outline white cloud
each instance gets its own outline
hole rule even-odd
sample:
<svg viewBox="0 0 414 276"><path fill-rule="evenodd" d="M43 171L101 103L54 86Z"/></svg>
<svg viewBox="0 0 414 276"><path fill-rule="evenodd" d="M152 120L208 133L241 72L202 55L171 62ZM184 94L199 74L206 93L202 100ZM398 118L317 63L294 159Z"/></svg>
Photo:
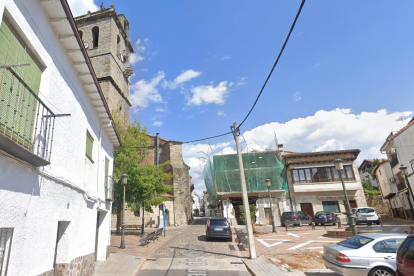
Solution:
<svg viewBox="0 0 414 276"><path fill-rule="evenodd" d="M164 123L160 121L156 121L152 124L155 126L161 127L163 124Z"/></svg>
<svg viewBox="0 0 414 276"><path fill-rule="evenodd" d="M239 77L237 81L237 86L241 86L245 84L246 77Z"/></svg>
<svg viewBox="0 0 414 276"><path fill-rule="evenodd" d="M164 81L163 86L164 84L164 88L169 87L167 88L173 89L177 88L180 85L191 80L200 76L201 74L201 72L194 71L193 69L189 69L189 70L184 71L173 81Z"/></svg>
<svg viewBox="0 0 414 276"><path fill-rule="evenodd" d="M142 68L144 69L141 69L142 72L148 72L148 69Z"/></svg>
<svg viewBox="0 0 414 276"><path fill-rule="evenodd" d="M301 93L300 92L296 92L293 96L294 101L298 102L299 101L301 100Z"/></svg>
<svg viewBox="0 0 414 276"><path fill-rule="evenodd" d="M321 110L312 115L305 118L297 118L284 123L280 123L274 122L266 124L245 132L241 141L242 147L244 144L244 138L248 144L249 151L253 149L258 150L265 150L274 138L274 133L277 134L278 142L284 144L284 149L288 151L302 152L323 151L347 149L360 149L361 151L357 161L358 165L365 159L376 158L387 158L378 151L391 131L397 131L402 128L402 123L398 120L404 113L407 117L413 112L398 112L390 113L383 109L376 112L362 112L358 114L353 113L350 109L338 109L327 111ZM198 192L205 189L202 173L202 168L200 168L198 158L206 156L201 153L197 154L197 152L202 151L210 155L212 151L208 144L198 144L192 145L186 144L183 147L184 161L191 166L190 174L193 176L193 182ZM230 134L229 137L230 142L211 144L214 154L228 154L235 153L235 146Z"/></svg>
<svg viewBox="0 0 414 276"><path fill-rule="evenodd" d="M69 4L71 10L74 17L79 16L85 14L89 11L93 12L98 10L99 8L94 2L93 0L68 0L68 4Z"/></svg>
<svg viewBox="0 0 414 276"><path fill-rule="evenodd" d="M218 115L221 116L226 116L225 112L223 111L218 111Z"/></svg>
<svg viewBox="0 0 414 276"><path fill-rule="evenodd" d="M225 55L227 56L225 56L220 59L221 61L228 60L232 57Z"/></svg>
<svg viewBox="0 0 414 276"><path fill-rule="evenodd" d="M204 104L208 104L212 103L222 105L225 103L225 100L229 93L227 85L227 81L220 82L216 87L212 85L192 87L191 90L192 95L187 97L187 101L188 99L187 105L196 105L198 106Z"/></svg>
<svg viewBox="0 0 414 276"><path fill-rule="evenodd" d="M166 112L167 110L162 108L158 108L154 111L159 112Z"/></svg>
<svg viewBox="0 0 414 276"><path fill-rule="evenodd" d="M134 110L138 108L144 108L148 106L150 102L162 102L162 97L159 93L157 87L160 82L165 76L164 72L160 71L154 76L150 82L148 82L145 80L141 80L132 85L131 86L131 92L130 100Z"/></svg>
<svg viewBox="0 0 414 276"><path fill-rule="evenodd" d="M132 65L144 60L144 59L143 55L146 50L146 46L145 47L139 38L135 43L134 46L135 53L131 54L131 63ZM144 43L147 44L148 40L147 37L145 40L144 38Z"/></svg>

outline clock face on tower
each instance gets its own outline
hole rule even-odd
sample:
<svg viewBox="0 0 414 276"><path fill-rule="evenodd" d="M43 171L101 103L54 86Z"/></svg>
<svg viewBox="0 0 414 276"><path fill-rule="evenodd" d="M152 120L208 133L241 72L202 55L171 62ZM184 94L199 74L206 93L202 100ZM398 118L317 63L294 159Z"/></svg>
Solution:
<svg viewBox="0 0 414 276"><path fill-rule="evenodd" d="M84 44L85 49L88 49L89 45L89 43L85 41Z"/></svg>

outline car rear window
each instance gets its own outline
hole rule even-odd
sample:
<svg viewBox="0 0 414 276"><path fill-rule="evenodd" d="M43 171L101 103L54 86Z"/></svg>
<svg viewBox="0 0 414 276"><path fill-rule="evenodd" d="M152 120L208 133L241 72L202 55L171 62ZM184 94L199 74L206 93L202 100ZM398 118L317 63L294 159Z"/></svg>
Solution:
<svg viewBox="0 0 414 276"><path fill-rule="evenodd" d="M227 224L226 220L210 220L210 226L227 226Z"/></svg>
<svg viewBox="0 0 414 276"><path fill-rule="evenodd" d="M357 249L365 245L374 240L374 239L369 238L364 236L359 235L338 243L337 244L348 248Z"/></svg>
<svg viewBox="0 0 414 276"><path fill-rule="evenodd" d="M357 210L359 211L357 212L364 213L373 213L376 211L372 208L362 208Z"/></svg>
<svg viewBox="0 0 414 276"><path fill-rule="evenodd" d="M397 253L398 258L401 258L409 260L414 260L414 238L407 238L400 247Z"/></svg>
<svg viewBox="0 0 414 276"><path fill-rule="evenodd" d="M330 213L328 212L318 212L314 215L330 215Z"/></svg>
<svg viewBox="0 0 414 276"><path fill-rule="evenodd" d="M284 216L296 215L295 214L295 212L285 212L281 215Z"/></svg>

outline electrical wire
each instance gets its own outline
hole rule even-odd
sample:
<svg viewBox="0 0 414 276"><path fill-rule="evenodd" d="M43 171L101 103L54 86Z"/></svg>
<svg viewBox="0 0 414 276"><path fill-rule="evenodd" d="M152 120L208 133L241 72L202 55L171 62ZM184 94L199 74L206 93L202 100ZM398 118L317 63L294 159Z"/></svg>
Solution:
<svg viewBox="0 0 414 276"><path fill-rule="evenodd" d="M294 21L291 27L287 37L284 43L276 60L265 82L262 87L260 92L257 97L252 107L247 115L244 119L240 124L239 126L240 128L249 116L253 110L264 89L274 70L274 69L278 63L279 60L282 54L287 43L294 28L297 20L300 14L306 0L303 0L298 11Z"/></svg>
<svg viewBox="0 0 414 276"><path fill-rule="evenodd" d="M253 110L264 89L278 62L282 54L287 43L294 28L298 18L300 14L306 0L302 0L302 2L291 27L287 37L274 64L271 70L256 99L251 109L242 122L238 127L239 129L249 116ZM219 137L227 135L233 133L233 131L231 131L226 133L206 138L199 139L191 141L184 142L181 144L184 144L196 142ZM135 148L133 147L122 147L125 148ZM137 148L147 148L145 147L134 147Z"/></svg>

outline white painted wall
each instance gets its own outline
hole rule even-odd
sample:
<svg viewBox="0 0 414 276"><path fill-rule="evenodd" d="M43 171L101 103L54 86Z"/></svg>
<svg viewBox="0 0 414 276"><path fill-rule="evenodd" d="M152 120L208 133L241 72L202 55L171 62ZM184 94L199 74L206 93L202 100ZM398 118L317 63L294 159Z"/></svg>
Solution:
<svg viewBox="0 0 414 276"><path fill-rule="evenodd" d="M8 158L4 152L0 154L0 227L14 227L14 233L8 271L10 275L37 275L53 268L53 263L57 232L58 221L70 221L62 244L64 253L59 255L57 263L67 263L77 257L95 252L96 221L98 209L102 212L107 212L100 224L98 251L98 259L106 259L106 246L110 244L110 220L111 204L105 202L104 177L105 179L104 164L105 156L110 160L109 175L112 175L113 153L114 149L95 112L71 62L62 46L41 6L39 1L21 0L23 1L0 0L0 16L4 13L21 33L31 44L41 60L47 66L42 76L39 96L54 111L71 114L71 117L56 118L50 165L39 169L16 162L12 158ZM86 137L87 129L94 138L93 151L94 164L85 157ZM85 192L93 199L85 200Z"/></svg>

